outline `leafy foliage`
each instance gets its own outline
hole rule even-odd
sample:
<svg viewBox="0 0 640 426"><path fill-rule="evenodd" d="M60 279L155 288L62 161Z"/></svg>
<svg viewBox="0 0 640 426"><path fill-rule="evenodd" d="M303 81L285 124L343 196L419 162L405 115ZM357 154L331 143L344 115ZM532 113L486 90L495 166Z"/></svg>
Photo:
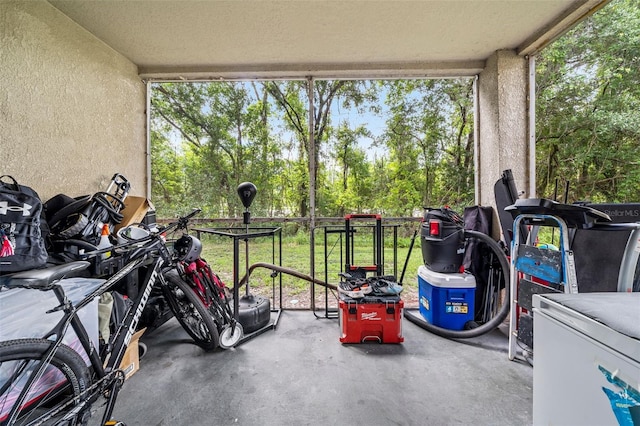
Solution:
<svg viewBox="0 0 640 426"><path fill-rule="evenodd" d="M471 79L372 81L340 80L310 80L241 82L159 83L152 87L152 197L161 215L171 215L187 206L199 205L209 217L240 216L241 207L236 194L237 184L248 180L256 184L259 194L251 209L255 216L309 216L310 189L315 187L316 215L339 216L352 212L375 212L390 216L411 216L421 212L422 207L452 206L456 211L473 204L473 83ZM616 0L545 49L537 60L537 141L537 194L551 197L566 180L571 182L568 201L583 200L615 202L640 201L640 6L636 0ZM310 178L310 159L317 164ZM310 95L314 104L310 121Z"/></svg>
<svg viewBox="0 0 640 426"><path fill-rule="evenodd" d="M313 152L309 144L309 81L295 81L188 83L164 83L154 85L152 94L153 131L153 197L159 197L158 208L171 213L187 200L203 207L211 217L239 215L235 189L240 182L250 180L256 184L261 195L253 208L254 214L307 216L309 195L309 157L313 154L315 163L316 213L326 216L342 216L350 212L376 212L406 216L431 203L466 203L473 192L471 175L472 150L462 144L470 134L471 84L470 80L352 81L314 81ZM368 127L371 123L334 119L342 114L358 120L365 116L376 122L386 123L386 130L375 133ZM371 148L382 153L379 158L371 155L365 147L368 140Z"/></svg>
<svg viewBox="0 0 640 426"><path fill-rule="evenodd" d="M613 2L604 10L585 21L544 51L538 61L537 72L537 170L537 193L549 197L556 192L557 182L570 184L569 201L586 200L597 202L621 202L640 201L639 165L640 137L640 9L637 1L618 0Z"/></svg>

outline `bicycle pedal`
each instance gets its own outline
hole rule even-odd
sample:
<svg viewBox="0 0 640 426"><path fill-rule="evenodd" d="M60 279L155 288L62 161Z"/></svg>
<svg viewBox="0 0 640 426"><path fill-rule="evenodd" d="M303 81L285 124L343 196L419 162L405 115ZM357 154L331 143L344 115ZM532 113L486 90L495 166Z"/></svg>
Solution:
<svg viewBox="0 0 640 426"><path fill-rule="evenodd" d="M126 426L126 424L122 422L114 420L110 420L105 423L104 426Z"/></svg>

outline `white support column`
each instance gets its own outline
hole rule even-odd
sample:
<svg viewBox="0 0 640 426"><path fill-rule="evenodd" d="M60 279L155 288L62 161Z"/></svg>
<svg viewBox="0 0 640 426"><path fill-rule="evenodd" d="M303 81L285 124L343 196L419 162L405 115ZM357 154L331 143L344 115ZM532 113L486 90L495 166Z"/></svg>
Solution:
<svg viewBox="0 0 640 426"><path fill-rule="evenodd" d="M314 133L314 119L315 115L314 106L314 80L312 77L308 77L308 102L309 112L308 117L309 149L308 158L309 156L309 203L310 225L311 230L315 227L316 201L316 184L315 180L316 168L315 153L316 151Z"/></svg>
<svg viewBox="0 0 640 426"><path fill-rule="evenodd" d="M146 154L145 173L145 195L147 199L151 200L152 190L152 178L151 144L151 106L152 84L148 80L145 81L146 95L146 110L145 108L146 118L145 122L146 128L146 149L145 156Z"/></svg>
<svg viewBox="0 0 640 426"><path fill-rule="evenodd" d="M478 77L476 105L477 123L477 149L476 153L477 201L480 205L495 207L494 183L501 177L502 170L511 169L515 179L517 190L525 192L525 196L529 196L531 189L535 187L530 171L535 169L534 156L531 152L529 110L529 77L528 73L529 61L524 57L517 55L513 50L498 51L487 60L485 68ZM496 215L494 230L498 233L497 219Z"/></svg>
<svg viewBox="0 0 640 426"><path fill-rule="evenodd" d="M480 204L480 168L479 164L480 150L479 138L480 132L480 118L479 103L478 76L476 76L473 87L474 99L474 200L475 204Z"/></svg>
<svg viewBox="0 0 640 426"><path fill-rule="evenodd" d="M308 123L309 145L309 210L310 220L309 224L310 246L310 268L311 276L315 278L315 234L314 232L316 215L315 184L315 168L316 170L315 153L316 148L315 146L314 129L315 125L314 120L315 115L314 108L314 81L313 77L307 77L308 101ZM310 309L315 312L315 285L310 285Z"/></svg>
<svg viewBox="0 0 640 426"><path fill-rule="evenodd" d="M535 122L536 120L536 79L536 65L535 56L530 56L528 59L528 72L529 76L528 83L529 91L528 100L529 124L528 128L529 146L529 169L528 171L529 187L527 195L530 197L536 197L536 154L535 150L536 130Z"/></svg>

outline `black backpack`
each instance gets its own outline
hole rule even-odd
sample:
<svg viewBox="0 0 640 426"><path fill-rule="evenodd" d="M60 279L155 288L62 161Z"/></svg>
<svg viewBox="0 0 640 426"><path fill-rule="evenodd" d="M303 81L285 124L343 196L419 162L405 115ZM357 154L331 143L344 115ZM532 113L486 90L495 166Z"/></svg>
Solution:
<svg viewBox="0 0 640 426"><path fill-rule="evenodd" d="M111 233L113 233L116 225L122 221L123 217L124 201L130 189L130 184L126 178L119 174L115 174L109 186L106 191L74 198L61 194L56 195L44 203L45 216L51 230L50 251L56 255L72 242L73 246L77 244L87 251L93 251L99 243L103 225L107 224Z"/></svg>
<svg viewBox="0 0 640 426"><path fill-rule="evenodd" d="M10 273L38 268L45 266L48 257L44 242L48 232L48 226L43 217L43 206L39 196L32 188L23 185L19 185L13 177L5 175L0 177L0 274Z"/></svg>

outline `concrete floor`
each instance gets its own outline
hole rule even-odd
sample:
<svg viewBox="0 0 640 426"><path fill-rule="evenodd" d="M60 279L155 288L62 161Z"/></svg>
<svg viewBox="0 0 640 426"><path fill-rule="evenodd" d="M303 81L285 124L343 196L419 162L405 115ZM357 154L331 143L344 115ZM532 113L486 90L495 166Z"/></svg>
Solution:
<svg viewBox="0 0 640 426"><path fill-rule="evenodd" d="M437 425L532 425L532 397L533 368L526 363L509 361L507 357L508 338L499 329L477 338L460 341L448 340L431 334L405 319L403 323L404 344L340 344L338 319L317 319L312 312L287 310L282 313L276 329L268 331L230 350L207 353L192 343L174 318L141 340L148 346L139 371L126 382L120 394L114 416L128 425Z"/></svg>

